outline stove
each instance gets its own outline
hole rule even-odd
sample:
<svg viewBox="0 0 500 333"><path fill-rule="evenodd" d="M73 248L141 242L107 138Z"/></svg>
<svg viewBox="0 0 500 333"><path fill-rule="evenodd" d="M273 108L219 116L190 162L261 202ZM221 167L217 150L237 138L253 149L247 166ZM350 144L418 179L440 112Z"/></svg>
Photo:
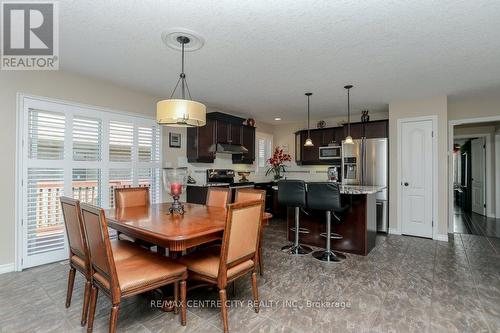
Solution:
<svg viewBox="0 0 500 333"><path fill-rule="evenodd" d="M206 174L207 186L218 186L223 187L227 186L232 189L239 188L254 188L254 183L249 181L245 182L239 182L234 180L235 176L235 171L231 169L207 169Z"/></svg>

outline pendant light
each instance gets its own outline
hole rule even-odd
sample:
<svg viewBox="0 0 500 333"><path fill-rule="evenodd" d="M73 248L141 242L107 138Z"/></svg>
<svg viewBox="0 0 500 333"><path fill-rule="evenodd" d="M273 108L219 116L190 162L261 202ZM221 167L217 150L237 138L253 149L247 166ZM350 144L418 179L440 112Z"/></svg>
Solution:
<svg viewBox="0 0 500 333"><path fill-rule="evenodd" d="M348 126L348 134L345 139L344 143L347 144L353 144L353 140L350 134L350 94L350 89L353 88L353 85L347 85L343 87L347 90L348 104Z"/></svg>
<svg viewBox="0 0 500 333"><path fill-rule="evenodd" d="M310 147L314 146L314 145L310 137L310 96L313 94L309 92L304 94L307 96L307 101L308 123L307 127L308 129L308 136L306 140L305 141L304 146Z"/></svg>
<svg viewBox="0 0 500 333"><path fill-rule="evenodd" d="M187 36L180 36L176 39L181 45L181 60L182 64L180 76L174 89L169 99L162 100L157 103L157 124L175 127L191 127L204 126L206 123L206 106L203 104L192 100L184 71L184 46L190 42L190 40ZM173 98L175 92L180 83L181 89L181 99L177 99ZM187 89L187 91L189 98L187 100L185 95Z"/></svg>

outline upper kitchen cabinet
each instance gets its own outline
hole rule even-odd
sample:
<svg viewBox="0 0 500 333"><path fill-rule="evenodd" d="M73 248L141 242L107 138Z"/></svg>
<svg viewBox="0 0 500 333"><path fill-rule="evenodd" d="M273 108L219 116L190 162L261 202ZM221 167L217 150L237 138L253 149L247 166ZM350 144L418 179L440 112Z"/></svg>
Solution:
<svg viewBox="0 0 500 333"><path fill-rule="evenodd" d="M240 144L244 146L244 147L248 149L248 153L240 155L233 155L233 163L238 164L252 164L255 160L255 127L249 126L240 126L241 134L241 140Z"/></svg>
<svg viewBox="0 0 500 333"><path fill-rule="evenodd" d="M252 164L255 159L255 127L243 125L245 119L218 112L207 113L207 123L204 127L188 128L187 133L187 154L188 162L213 163L215 158L215 153L209 150L214 144L225 144L227 148L239 146L243 146L248 149L248 153L242 154L232 154L233 163L246 164Z"/></svg>
<svg viewBox="0 0 500 333"><path fill-rule="evenodd" d="M379 120L381 121L376 121L365 123L364 124L364 137L368 139L373 138L387 138L388 136L388 121L386 120Z"/></svg>
<svg viewBox="0 0 500 333"><path fill-rule="evenodd" d="M193 127L187 128L187 156L188 162L193 163L212 163L215 158L215 154L208 149L216 142L216 130L216 121L212 119L207 118L206 125L201 127Z"/></svg>
<svg viewBox="0 0 500 333"><path fill-rule="evenodd" d="M308 130L302 130L296 133L295 155L297 164L302 165L312 165L331 164L331 161L319 159L319 147L331 144L336 144L341 145L342 140L344 140L348 133L347 124L342 127L335 127L319 129L314 129L310 131L310 135L315 147L303 147L308 134ZM370 138L388 138L388 120L379 120L365 123L351 123L351 128L350 133L353 139Z"/></svg>

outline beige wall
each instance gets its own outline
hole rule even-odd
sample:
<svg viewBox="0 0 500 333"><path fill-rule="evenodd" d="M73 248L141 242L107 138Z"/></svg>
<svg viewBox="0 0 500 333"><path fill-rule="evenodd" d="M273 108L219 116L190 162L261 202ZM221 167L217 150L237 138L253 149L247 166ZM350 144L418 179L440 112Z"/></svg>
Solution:
<svg viewBox="0 0 500 333"><path fill-rule="evenodd" d="M447 179L447 96L441 96L424 100L412 101L394 101L389 104L390 169L390 208L389 212L390 228L400 230L400 226L397 220L397 215L399 203L397 192L399 186L397 182L397 163L399 156L397 148L397 141L398 137L397 128L397 123L398 119L425 116L437 116L437 143L438 157L437 184L438 188L437 199L437 210L438 235L447 235L448 220Z"/></svg>
<svg viewBox="0 0 500 333"><path fill-rule="evenodd" d="M449 98L448 109L448 120L453 120L473 118L477 117L500 116L500 91L495 92L490 92L486 95L470 96Z"/></svg>

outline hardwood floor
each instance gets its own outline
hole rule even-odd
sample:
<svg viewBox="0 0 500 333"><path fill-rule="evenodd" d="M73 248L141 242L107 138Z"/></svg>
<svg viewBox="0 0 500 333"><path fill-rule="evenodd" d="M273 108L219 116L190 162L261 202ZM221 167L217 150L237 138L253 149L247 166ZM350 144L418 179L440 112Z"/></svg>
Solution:
<svg viewBox="0 0 500 333"><path fill-rule="evenodd" d="M464 211L459 207L455 206L454 213L454 233L469 234L489 237L500 238L500 219L496 219L490 218L474 213L468 213Z"/></svg>

